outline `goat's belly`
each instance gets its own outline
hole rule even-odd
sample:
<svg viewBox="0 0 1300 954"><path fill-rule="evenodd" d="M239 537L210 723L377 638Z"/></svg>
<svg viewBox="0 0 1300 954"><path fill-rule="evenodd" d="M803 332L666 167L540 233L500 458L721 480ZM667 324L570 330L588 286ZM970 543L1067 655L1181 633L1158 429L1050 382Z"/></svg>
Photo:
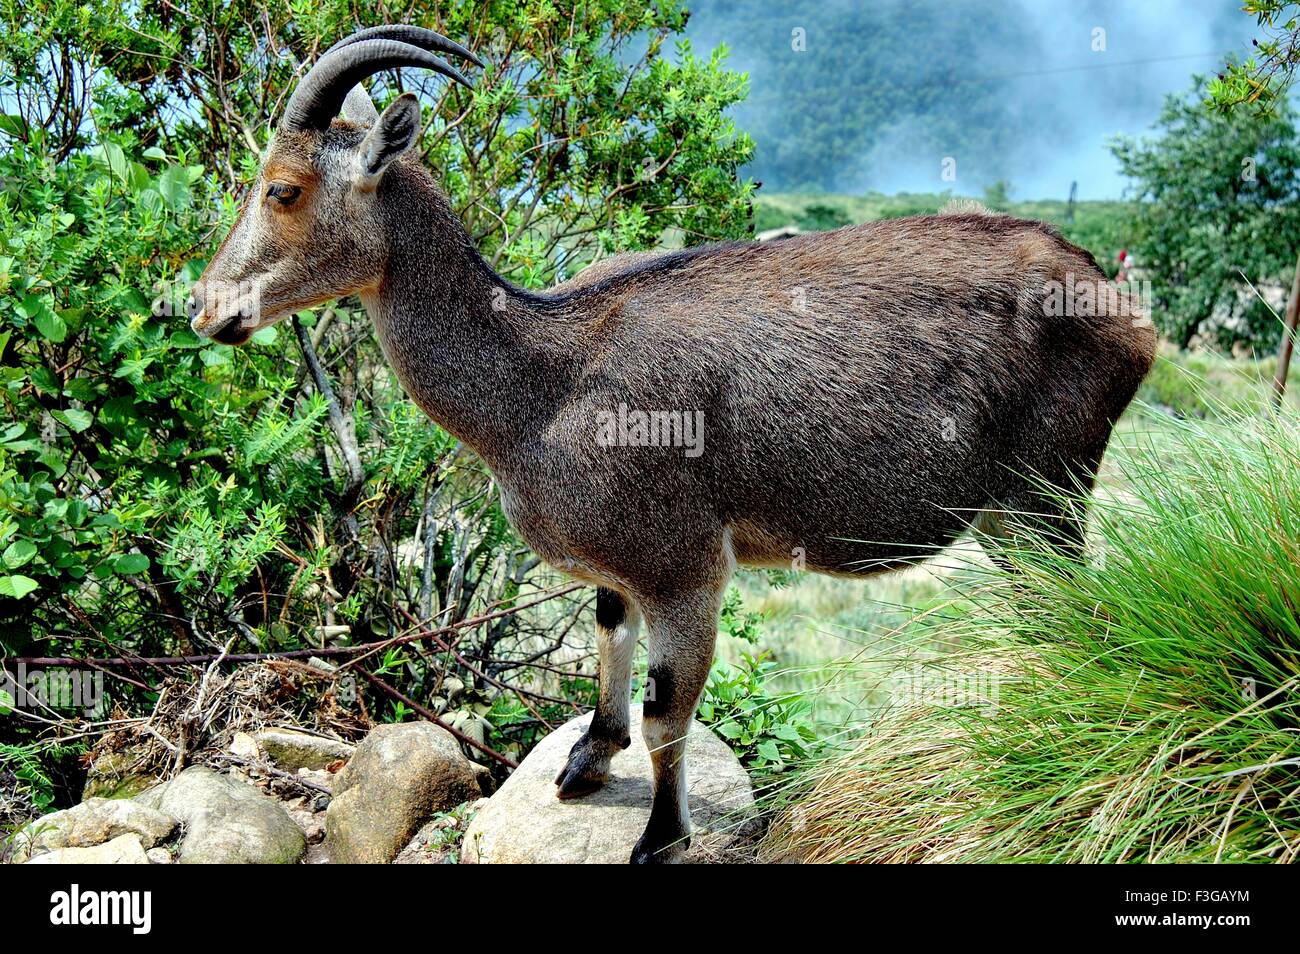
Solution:
<svg viewBox="0 0 1300 954"><path fill-rule="evenodd" d="M916 564L936 554L955 540L966 527L966 522L950 514L944 519L926 523L906 539L887 539L874 528L862 525L833 530L780 526L751 521L738 521L731 526L731 544L736 563L746 566L811 571L835 575L869 575Z"/></svg>

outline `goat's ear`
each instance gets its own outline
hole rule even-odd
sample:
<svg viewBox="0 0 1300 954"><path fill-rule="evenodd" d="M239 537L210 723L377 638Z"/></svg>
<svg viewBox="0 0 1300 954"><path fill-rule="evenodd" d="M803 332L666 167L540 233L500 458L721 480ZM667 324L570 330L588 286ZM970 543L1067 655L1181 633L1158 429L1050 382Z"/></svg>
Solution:
<svg viewBox="0 0 1300 954"><path fill-rule="evenodd" d="M379 113L366 90L360 83L350 90L345 99L342 108L343 117L362 126L367 127L373 126L379 117Z"/></svg>
<svg viewBox="0 0 1300 954"><path fill-rule="evenodd" d="M367 133L359 148L355 180L356 186L361 189L373 189L391 163L414 145L419 138L420 128L420 105L414 94L405 92L387 107Z"/></svg>

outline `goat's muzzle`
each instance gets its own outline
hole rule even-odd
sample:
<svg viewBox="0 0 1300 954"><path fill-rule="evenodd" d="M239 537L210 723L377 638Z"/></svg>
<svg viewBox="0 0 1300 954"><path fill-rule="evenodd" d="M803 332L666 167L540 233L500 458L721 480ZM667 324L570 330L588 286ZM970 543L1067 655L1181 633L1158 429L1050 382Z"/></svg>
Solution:
<svg viewBox="0 0 1300 954"><path fill-rule="evenodd" d="M187 312L192 315L190 325L193 332L201 338L208 338L227 345L235 345L244 344L252 335L243 326L242 315L238 313L224 317L210 312L195 294L187 301Z"/></svg>

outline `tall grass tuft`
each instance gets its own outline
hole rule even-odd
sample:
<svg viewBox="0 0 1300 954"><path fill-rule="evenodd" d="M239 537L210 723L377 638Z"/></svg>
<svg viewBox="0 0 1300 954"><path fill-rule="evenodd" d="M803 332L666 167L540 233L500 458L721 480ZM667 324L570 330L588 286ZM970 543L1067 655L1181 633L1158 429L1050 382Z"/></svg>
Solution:
<svg viewBox="0 0 1300 954"><path fill-rule="evenodd" d="M904 693L869 723L855 745L809 767L776 798L781 804L760 850L767 859L882 862L994 861L1073 862L1295 861L1300 850L1300 424L1290 413L1279 420L1172 421L1115 453L1124 491L1101 495L1091 506L1089 557L1081 562L1041 548L1007 549L1014 572L991 572L967 586L968 616L951 624L950 638L965 648L929 674L926 691Z"/></svg>

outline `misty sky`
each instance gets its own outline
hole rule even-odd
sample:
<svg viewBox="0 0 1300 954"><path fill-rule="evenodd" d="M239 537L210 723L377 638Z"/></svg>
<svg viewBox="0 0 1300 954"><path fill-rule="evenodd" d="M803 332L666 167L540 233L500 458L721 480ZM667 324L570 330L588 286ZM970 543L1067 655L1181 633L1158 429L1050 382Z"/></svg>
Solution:
<svg viewBox="0 0 1300 954"><path fill-rule="evenodd" d="M969 45L969 56L944 57L958 62L933 63L904 44L874 44L871 36L854 37L875 57L893 58L916 75L917 88L946 82L954 74L987 87L997 118L1012 132L1006 148L967 165L955 184L941 181L934 142L916 145L928 133L926 112L918 110L885 134L872 136L867 155L838 172L834 187L840 191L953 191L978 195L992 180L1009 179L1014 199L1063 198L1075 179L1082 199L1117 198L1126 186L1105 143L1112 134L1147 134L1167 93L1187 91L1192 73L1216 73L1226 52L1245 56L1257 31L1254 19L1240 11L1240 0L1006 0L992 9L1006 29L971 29L969 37L962 35L963 0L944 3L919 0L878 0L874 8L900 6L917 31L938 31L954 36L958 49ZM807 56L817 56L818 45L844 28L844 5L869 0L771 0L762 16L740 26L726 0L694 0L687 32L699 54L724 41L732 48L730 64L751 74L750 101L734 111L740 126L749 130L779 128L783 81L770 62L788 47L792 28L803 27L807 37ZM842 88L826 88L825 96L835 98L869 94L849 86L847 76ZM1105 52L1091 50L1095 27L1105 29Z"/></svg>

